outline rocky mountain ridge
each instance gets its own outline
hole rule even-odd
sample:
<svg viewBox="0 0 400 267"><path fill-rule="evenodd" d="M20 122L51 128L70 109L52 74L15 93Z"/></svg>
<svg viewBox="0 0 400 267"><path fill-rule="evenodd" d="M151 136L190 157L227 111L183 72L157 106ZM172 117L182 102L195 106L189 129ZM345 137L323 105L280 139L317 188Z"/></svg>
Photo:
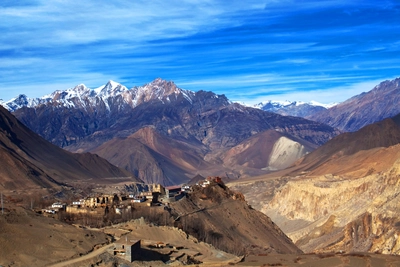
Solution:
<svg viewBox="0 0 400 267"><path fill-rule="evenodd" d="M103 87L91 90L81 85L65 91L57 91L45 98L47 102L32 107L28 105L14 111L14 115L31 129L53 143L72 152L90 152L94 151L114 164L130 171L135 174L144 174L140 178L146 181L158 181L168 185L180 182L202 172L202 175L223 174L235 177L258 174L268 171L271 153L286 154L286 150L279 149L263 151L264 164L249 165L241 159L233 157L233 148L244 143L248 139L268 130L276 131L298 145L289 147L296 156L286 157L282 166L275 165L273 169L288 166L300 157L314 149L339 133L333 128L301 118L283 116L233 103L224 96L204 91L194 92L178 88L173 82L157 79L148 84L130 89L114 82L109 82ZM164 142L175 145L176 149L167 150L165 145L155 145L154 141L146 142L153 138L159 139L158 144ZM128 141L137 148L129 150L129 146L117 145ZM247 154L255 157L251 147L247 146ZM135 134L145 128L154 130ZM149 157L138 159L141 153ZM158 173L156 178L150 177L151 173ZM136 138L139 143L133 144L132 138ZM128 160L120 158L123 153ZM113 147L104 147L112 143ZM226 156L228 149L230 156ZM280 158L278 154L273 158ZM176 173L172 176L172 169ZM120 147L118 151L113 148ZM147 137L143 138L145 132Z"/></svg>
<svg viewBox="0 0 400 267"><path fill-rule="evenodd" d="M307 103L300 101L276 101L268 100L270 101L261 102L253 106L256 108L286 116L291 116L302 117L304 118L315 114L319 112L323 111L336 105L338 103L327 104L323 104L313 101Z"/></svg>
<svg viewBox="0 0 400 267"><path fill-rule="evenodd" d="M400 113L400 108L398 104L400 101L400 77L393 80L387 80L382 82L369 91L359 94L329 109L307 116L306 118L326 124L344 131L356 131L369 124L388 118L392 117Z"/></svg>
<svg viewBox="0 0 400 267"><path fill-rule="evenodd" d="M90 89L83 84L80 84L72 88L65 90L57 90L50 94L39 98L30 98L23 94L1 104L10 111L13 112L24 107L35 108L41 105L49 105L82 108L92 109L104 104L108 112L112 112L111 107L117 104L122 108L129 105L132 109L144 102L148 102L152 100L157 100L164 103L169 102L178 95L181 95L190 102L195 92L178 88L174 83L157 78L150 83L143 86L136 86L130 89L121 84L111 80L104 85L94 89Z"/></svg>

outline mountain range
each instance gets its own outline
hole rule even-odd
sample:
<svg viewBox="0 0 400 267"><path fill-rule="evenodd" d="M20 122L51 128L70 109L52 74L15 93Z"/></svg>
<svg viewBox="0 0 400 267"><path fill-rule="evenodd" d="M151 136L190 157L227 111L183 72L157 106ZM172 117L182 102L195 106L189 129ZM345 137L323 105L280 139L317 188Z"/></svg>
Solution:
<svg viewBox="0 0 400 267"><path fill-rule="evenodd" d="M183 183L197 174L208 175L223 175L232 178L255 175L290 166L293 162L338 134L334 128L302 118L285 116L248 107L229 101L225 96L203 91L194 92L178 88L173 82L163 80L159 78L148 84L128 89L122 85L112 81L101 87L92 90L82 85L63 91L57 91L41 98L30 99L22 95L7 105L17 118L32 130L51 142L71 152L94 152L116 165L129 171L146 182L158 182L165 185ZM262 141L268 136L267 142Z"/></svg>
<svg viewBox="0 0 400 267"><path fill-rule="evenodd" d="M140 179L148 183L155 182L167 185L184 183L197 174L226 176L232 179L257 175L286 168L308 153L312 151L340 133L335 127L347 131L354 131L368 124L390 116L400 111L397 104L400 79L383 82L370 91L359 95L330 108L316 103L289 102L281 103L271 101L261 104L256 108L247 107L230 101L224 96L204 91L195 92L179 88L172 82L159 78L143 86L129 88L110 80L106 85L91 90L82 84L66 90L59 90L40 98L31 99L22 95L4 104L22 122L32 130L54 144L72 152L92 152L106 159L111 163L128 171ZM291 115L304 116L316 122ZM261 108L270 110L275 112L262 111ZM273 112L290 115L284 116Z"/></svg>
<svg viewBox="0 0 400 267"><path fill-rule="evenodd" d="M254 106L263 110L273 112L287 116L296 116L301 117L326 124L345 132L354 132L369 124L394 116L400 112L398 104L400 99L400 78L383 81L369 91L364 92L349 99L341 103L335 103L326 105L315 102L311 102L307 103L299 101L268 101L262 102Z"/></svg>
<svg viewBox="0 0 400 267"><path fill-rule="evenodd" d="M263 109L261 110L277 113L286 116L307 117L328 109L336 105L338 103L327 104L323 104L313 101L308 103L300 101L276 101L268 100L270 101L261 102L253 106L256 108Z"/></svg>

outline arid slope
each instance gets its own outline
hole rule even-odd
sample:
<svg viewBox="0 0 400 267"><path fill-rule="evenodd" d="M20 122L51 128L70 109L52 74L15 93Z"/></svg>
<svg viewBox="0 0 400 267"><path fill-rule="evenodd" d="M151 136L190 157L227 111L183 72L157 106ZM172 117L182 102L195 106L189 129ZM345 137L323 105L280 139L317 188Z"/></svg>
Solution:
<svg viewBox="0 0 400 267"><path fill-rule="evenodd" d="M12 115L2 107L0 107L0 158L2 163L0 166L0 188L12 190L22 190L30 188L49 188L70 182L83 181L103 182L110 183L103 178L119 178L129 181L136 181L132 174L113 165L98 156L87 153L83 154L75 154L64 150L48 142L34 133L21 123Z"/></svg>
<svg viewBox="0 0 400 267"><path fill-rule="evenodd" d="M62 223L55 219L45 217L20 207L6 205L7 209L4 213L0 215L0 242L1 246L0 253L0 265L5 266L43 266L73 257L78 257L80 253L84 254L92 250L97 245L109 242L107 235L101 232L94 232Z"/></svg>
<svg viewBox="0 0 400 267"><path fill-rule="evenodd" d="M260 177L252 181L244 181L233 186L237 190L241 190L252 204L270 217L305 252L335 252L344 251L373 252L388 254L400 254L400 244L397 239L400 234L399 206L400 166L400 137L399 116L362 128L357 132L340 135L306 156L293 167L266 177Z"/></svg>
<svg viewBox="0 0 400 267"><path fill-rule="evenodd" d="M244 199L242 194L233 192L222 184L213 182L205 188L198 186L187 197L177 202L171 203L172 213L175 216L179 216L179 221L185 231L192 233L196 233L200 239L205 240L222 250L240 255L247 253L251 254L266 253L274 253L293 254L301 252L283 232L264 214L250 207Z"/></svg>

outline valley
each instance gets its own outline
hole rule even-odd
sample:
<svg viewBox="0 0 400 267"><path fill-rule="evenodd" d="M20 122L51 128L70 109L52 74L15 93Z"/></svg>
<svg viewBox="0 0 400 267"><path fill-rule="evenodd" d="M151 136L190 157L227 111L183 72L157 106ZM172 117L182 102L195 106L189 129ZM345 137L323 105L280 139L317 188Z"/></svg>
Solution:
<svg viewBox="0 0 400 267"><path fill-rule="evenodd" d="M397 238L399 234L398 224L399 166L400 153L398 116L373 124L369 125L354 133L343 134L331 140L299 161L293 166L269 176L234 182L228 184L234 189L242 192L251 205L265 213L305 252L330 252L351 251L398 255L400 253Z"/></svg>
<svg viewBox="0 0 400 267"><path fill-rule="evenodd" d="M263 264L267 266L353 266L395 266L399 263L400 249L399 191L400 181L400 115L390 116L346 133L324 124L297 117L285 116L230 102L225 96L203 91L193 92L178 88L173 82L157 79L148 84L130 89L112 81L94 91L82 85L63 91L57 91L47 98L22 101L22 106L6 104L13 114L0 106L0 190L4 199L0 223L2 231L0 238L4 251L0 256L0 264L8 266L45 265L65 266L126 264L131 266L196 264L206 266L259 266ZM372 90L373 94L393 92L398 84L397 80L384 82ZM138 258L126 260L129 253L122 242L130 240ZM23 243L24 235L29 241L37 240L38 246L32 251ZM356 99L371 100L366 93ZM20 246L24 253L14 253Z"/></svg>

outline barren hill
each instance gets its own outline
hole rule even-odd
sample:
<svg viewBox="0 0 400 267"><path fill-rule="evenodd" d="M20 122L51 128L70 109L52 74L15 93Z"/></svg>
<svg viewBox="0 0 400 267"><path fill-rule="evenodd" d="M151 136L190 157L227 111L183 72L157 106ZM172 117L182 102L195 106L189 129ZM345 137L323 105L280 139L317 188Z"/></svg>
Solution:
<svg viewBox="0 0 400 267"><path fill-rule="evenodd" d="M222 156L223 161L226 166L230 166L231 168L237 165L250 168L272 170L283 169L293 164L298 159L304 155L314 150L315 146L307 141L298 141L294 138L273 130L268 130L261 133L254 135L225 152Z"/></svg>
<svg viewBox="0 0 400 267"><path fill-rule="evenodd" d="M276 173L272 176L258 177L256 181L245 181L236 184L235 189L243 192L250 203L271 217L276 224L305 252L371 252L400 255L400 244L396 237L400 235L399 224L399 194L398 190L400 183L400 137L399 116L392 118L367 126L356 132L343 134L338 136L305 157L295 166Z"/></svg>
<svg viewBox="0 0 400 267"><path fill-rule="evenodd" d="M184 183L186 180L181 178L186 177L187 173L193 172L195 168L191 165L193 162L198 163L195 167L202 167L203 170L207 170L209 164L196 154L196 148L191 149L186 145L172 139L158 135L151 130L145 137L155 141L151 145L138 133L125 138L116 138L106 142L91 152L108 159L110 162L120 167L129 171L138 177L146 177L146 183L159 183L167 185ZM170 146L170 148L165 148L165 146ZM145 131L145 129L139 131Z"/></svg>
<svg viewBox="0 0 400 267"><path fill-rule="evenodd" d="M333 166L332 161L343 156L349 156L361 151L382 147L389 147L400 143L400 127L399 120L400 116L399 115L393 118L389 118L382 121L364 127L358 131L353 133L344 133L336 137L306 156L297 163L300 167L296 169L296 173L303 172L320 173L318 174L326 173L326 169L325 165ZM339 165L341 169L348 169L344 165ZM350 168L355 168L350 164L345 164ZM378 157L377 161L380 161ZM355 161L353 164L357 164Z"/></svg>
<svg viewBox="0 0 400 267"><path fill-rule="evenodd" d="M91 180L95 182L99 182L104 178L121 178L127 181L136 181L132 174L113 165L98 156L87 153L83 154L74 154L64 150L50 143L31 131L6 110L0 106L0 156L2 164L0 166L0 188L12 190L20 190L31 188L49 188L73 181L86 181Z"/></svg>
<svg viewBox="0 0 400 267"><path fill-rule="evenodd" d="M0 253L0 265L5 266L46 266L53 263L73 257L79 257L80 254L84 254L94 249L95 245L104 244L110 242L109 238L106 234L82 229L58 221L52 218L48 218L17 206L6 205L7 209L0 217L0 242L1 246Z"/></svg>
<svg viewBox="0 0 400 267"><path fill-rule="evenodd" d="M222 183L217 183L213 181L210 185L204 188L200 186L194 186L193 192L189 193L187 197L177 202L171 203L172 213L176 218L179 218L178 222L184 230L200 239L212 244L222 250L240 255L247 254L270 253L295 254L301 252L283 232L264 214L250 207L245 201L243 195L233 192Z"/></svg>

